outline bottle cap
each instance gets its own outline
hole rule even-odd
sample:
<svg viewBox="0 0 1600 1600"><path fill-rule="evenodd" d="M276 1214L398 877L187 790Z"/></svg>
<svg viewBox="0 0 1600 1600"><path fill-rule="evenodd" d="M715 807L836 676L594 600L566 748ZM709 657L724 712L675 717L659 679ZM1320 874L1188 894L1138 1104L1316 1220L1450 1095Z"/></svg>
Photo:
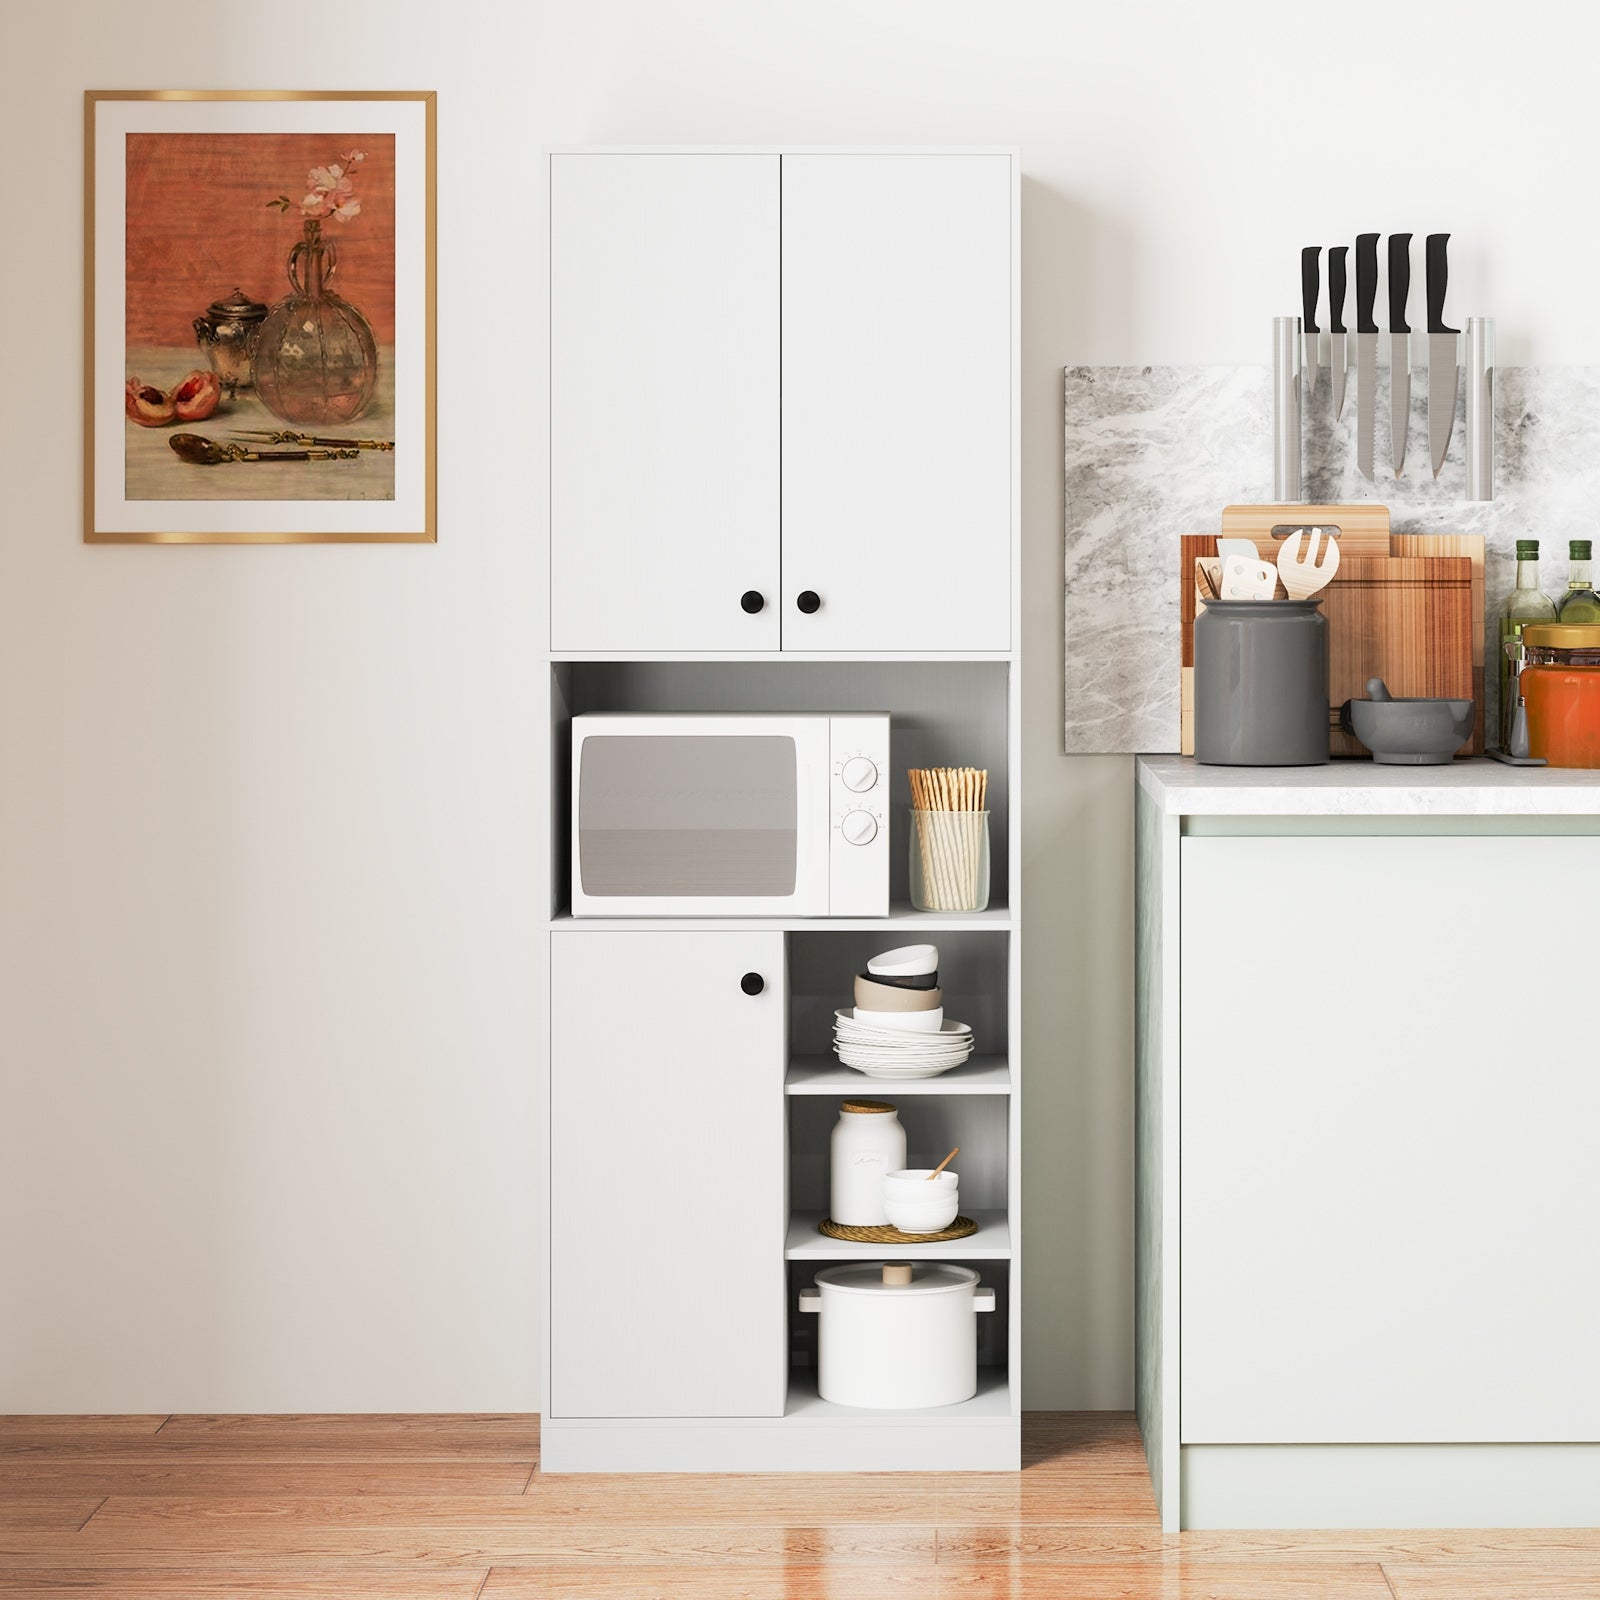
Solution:
<svg viewBox="0 0 1600 1600"><path fill-rule="evenodd" d="M1539 558L1539 541L1535 539L1518 539L1516 543L1516 556L1518 560L1535 560Z"/></svg>
<svg viewBox="0 0 1600 1600"><path fill-rule="evenodd" d="M1569 549L1569 560L1587 561L1591 559L1592 549L1592 540L1570 540Z"/></svg>

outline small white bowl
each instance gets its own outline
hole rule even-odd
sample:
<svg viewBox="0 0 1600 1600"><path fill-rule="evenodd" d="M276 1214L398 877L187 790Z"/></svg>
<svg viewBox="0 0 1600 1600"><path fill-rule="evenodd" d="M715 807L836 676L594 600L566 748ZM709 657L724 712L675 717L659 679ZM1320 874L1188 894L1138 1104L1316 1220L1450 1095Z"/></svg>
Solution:
<svg viewBox="0 0 1600 1600"><path fill-rule="evenodd" d="M936 973L938 969L938 948L931 944L900 947L883 953L869 960L867 966L868 974L886 976L917 976Z"/></svg>
<svg viewBox="0 0 1600 1600"><path fill-rule="evenodd" d="M934 1202L910 1204L892 1199L886 1193L884 1204L889 1223L905 1233L931 1233L941 1231L951 1225L958 1213L958 1196L954 1191Z"/></svg>
<svg viewBox="0 0 1600 1600"><path fill-rule="evenodd" d="M943 1200L958 1193L958 1174L948 1167L930 1180L929 1169L905 1169L887 1174L884 1179L884 1194L886 1199L895 1199L913 1205Z"/></svg>

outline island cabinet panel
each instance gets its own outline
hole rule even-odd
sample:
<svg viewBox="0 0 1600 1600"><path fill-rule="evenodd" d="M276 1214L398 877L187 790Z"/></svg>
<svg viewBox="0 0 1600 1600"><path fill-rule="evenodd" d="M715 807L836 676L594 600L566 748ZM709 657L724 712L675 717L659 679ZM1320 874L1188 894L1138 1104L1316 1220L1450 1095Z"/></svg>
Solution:
<svg viewBox="0 0 1600 1600"><path fill-rule="evenodd" d="M1587 1441L1600 1439L1600 1257L1594 1238L1600 1210L1600 1061L1593 1018L1595 883L1600 880L1600 837L1500 836L1185 837L1181 845L1181 1427L1183 1444Z"/></svg>
<svg viewBox="0 0 1600 1600"><path fill-rule="evenodd" d="M560 1418L752 1417L782 1415L787 1388L784 1238L787 1213L783 1149L787 1011L784 934L773 932L569 932L551 937L550 1244L551 1417Z"/></svg>

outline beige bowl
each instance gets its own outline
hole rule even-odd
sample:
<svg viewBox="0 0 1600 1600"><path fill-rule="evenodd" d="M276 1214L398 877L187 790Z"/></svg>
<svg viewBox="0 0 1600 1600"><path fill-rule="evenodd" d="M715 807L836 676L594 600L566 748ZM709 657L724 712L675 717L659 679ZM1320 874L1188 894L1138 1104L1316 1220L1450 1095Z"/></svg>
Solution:
<svg viewBox="0 0 1600 1600"><path fill-rule="evenodd" d="M888 1012L920 1012L942 1008L942 989L913 990L873 982L870 978L859 975L854 979L854 997L857 1010Z"/></svg>

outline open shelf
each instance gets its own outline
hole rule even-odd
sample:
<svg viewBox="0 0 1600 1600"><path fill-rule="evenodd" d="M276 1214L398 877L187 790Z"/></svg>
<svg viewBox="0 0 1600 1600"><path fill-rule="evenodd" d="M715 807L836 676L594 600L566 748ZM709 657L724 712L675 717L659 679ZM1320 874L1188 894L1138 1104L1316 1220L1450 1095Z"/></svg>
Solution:
<svg viewBox="0 0 1600 1600"><path fill-rule="evenodd" d="M1012 1091L1009 1067L1006 1057L973 1055L966 1063L934 1078L910 1080L875 1079L846 1066L831 1056L796 1056L791 1059L785 1081L785 1093L791 1095L928 1095L1006 1095Z"/></svg>
<svg viewBox="0 0 1600 1600"><path fill-rule="evenodd" d="M998 1367L979 1367L977 1393L969 1400L946 1406L903 1410L851 1407L823 1401L816 1392L815 1373L804 1370L791 1372L784 1424L836 1424L848 1422L880 1424L979 1423L1010 1419L1014 1414L1006 1369Z"/></svg>
<svg viewBox="0 0 1600 1600"><path fill-rule="evenodd" d="M858 1243L826 1237L817 1230L824 1214L813 1211L791 1212L787 1233L785 1256L787 1260L826 1261L901 1259L932 1260L1009 1260L1011 1253L1009 1226L1004 1211L972 1210L966 1211L978 1225L976 1234L957 1240L916 1242L906 1244Z"/></svg>
<svg viewBox="0 0 1600 1600"><path fill-rule="evenodd" d="M576 918L566 911L550 919L551 929L610 931L745 931L768 930L814 932L922 930L934 935L941 931L1004 931L1012 927L1009 907L992 905L984 912L962 913L919 912L904 903L893 903L885 917L720 917L713 915L686 917L626 917L588 916Z"/></svg>

